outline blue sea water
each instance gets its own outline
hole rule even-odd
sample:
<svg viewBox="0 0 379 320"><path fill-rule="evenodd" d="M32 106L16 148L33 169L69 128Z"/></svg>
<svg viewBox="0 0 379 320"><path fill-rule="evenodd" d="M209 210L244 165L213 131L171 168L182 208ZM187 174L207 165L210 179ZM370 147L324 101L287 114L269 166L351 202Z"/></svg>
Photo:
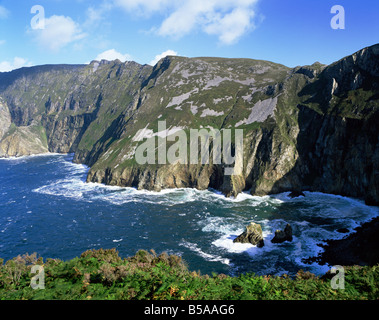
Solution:
<svg viewBox="0 0 379 320"><path fill-rule="evenodd" d="M324 274L331 266L304 263L303 259L316 255L322 250L319 245L329 239L338 239L347 235L335 231L345 227L351 232L362 223L379 215L379 207L367 207L362 201L328 194L305 192L306 197L290 199L287 193L272 196L258 197L243 193L236 198L226 198L215 191L200 191L192 189L176 189L159 192L139 191L132 188L113 187L85 182L88 169L85 165L72 164L73 155L47 155L5 160L0 160L0 258L7 260L21 254L35 252L45 258L72 259L88 249L117 248L121 257L127 257L135 254L137 250L142 249L181 255L191 270L200 270L203 275L214 272L234 275L244 272L253 272L257 274L295 274L299 269L308 270L317 274ZM251 222L261 223L266 245L262 249L249 244L234 244L233 240ZM276 229L284 229L287 222L293 226L294 241L280 244L271 244Z"/></svg>

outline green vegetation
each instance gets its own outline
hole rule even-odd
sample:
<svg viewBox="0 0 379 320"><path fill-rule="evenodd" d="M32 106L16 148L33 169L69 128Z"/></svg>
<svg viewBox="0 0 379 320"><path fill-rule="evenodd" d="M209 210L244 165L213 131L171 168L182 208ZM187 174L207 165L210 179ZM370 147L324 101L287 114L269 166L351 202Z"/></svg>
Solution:
<svg viewBox="0 0 379 320"><path fill-rule="evenodd" d="M236 277L232 277L222 274L202 275L198 272L190 272L181 257L164 253L157 255L154 251L148 252L140 249L135 256L124 259L120 258L117 251L113 249L105 250L101 249L85 251L80 257L67 261L48 259L44 262L42 258L37 258L37 254L19 256L4 263L0 258L0 299L7 300L35 299L46 300L87 300L92 299L101 300L105 299L114 300L204 300L307 300L371 300L379 298L379 266L367 267L345 267L345 289L332 289L331 282L332 275L326 275L320 278L308 272L301 271L293 278L285 275L280 277L264 276L257 276L253 274L246 274ZM31 266L37 264L44 267L45 281L45 289L32 289L30 285L32 277Z"/></svg>
<svg viewBox="0 0 379 320"><path fill-rule="evenodd" d="M330 113L338 115L342 117L357 119L367 119L371 117L377 110L377 100L378 95L376 91L370 90L365 90L361 88L360 89L354 90L349 91L342 96L344 97L336 97L332 100Z"/></svg>

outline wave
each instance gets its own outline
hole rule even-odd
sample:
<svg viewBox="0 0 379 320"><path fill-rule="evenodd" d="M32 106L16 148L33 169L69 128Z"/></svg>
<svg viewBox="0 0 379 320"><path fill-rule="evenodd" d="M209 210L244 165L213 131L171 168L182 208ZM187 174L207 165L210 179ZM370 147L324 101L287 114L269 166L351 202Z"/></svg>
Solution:
<svg viewBox="0 0 379 320"><path fill-rule="evenodd" d="M336 229L344 227L353 232L354 228L367 221L379 215L379 208L366 206L363 201L347 197L316 192L304 192L306 196L291 199L288 192L274 195L259 197L244 192L233 198L229 198L214 190L181 189L166 189L159 192L155 191L141 190L128 187L110 186L102 184L86 182L86 176L89 169L86 165L75 164L60 157L56 160L62 163L66 172L64 178L34 189L33 192L56 196L61 196L73 199L88 201L104 201L116 205L121 205L132 202L143 202L169 206L197 202L211 203L232 209L229 218L211 217L202 227L204 232L214 231L217 229L222 233L230 236L243 231L244 226L253 218L257 221L257 214L250 213L244 220L244 215L232 210L236 208L254 208L258 214L265 208L269 211L278 208L287 203L307 204L296 209L298 213L292 222L301 229L312 227L312 222L307 218L321 218L328 219L336 225ZM287 222L288 216L283 216L282 220L278 217L265 226L273 234L275 228L279 228L279 224Z"/></svg>
<svg viewBox="0 0 379 320"><path fill-rule="evenodd" d="M12 157L0 158L0 160L10 161L14 161L27 160L35 158L43 157L58 156L66 155L68 154L51 153L47 152L47 153L36 154L23 156L17 156L19 157L14 156Z"/></svg>
<svg viewBox="0 0 379 320"><path fill-rule="evenodd" d="M320 265L315 262L310 264L303 262L304 259L316 256L323 251L322 244L326 244L326 240L333 239L341 239L354 232L354 228L367 221L379 215L379 209L374 207L368 207L358 200L342 197L318 193L312 194L308 192L306 202L311 209L297 208L301 213L302 220L293 220L297 217L284 216L280 218L262 219L259 214L253 217L248 215L244 218L236 220L230 217L208 217L201 221L202 231L208 233L212 232L218 234L212 244L228 254L247 254L254 261L270 261L275 257L280 257L289 264L296 265L300 268L308 269L317 274L322 274L331 268L327 265ZM246 226L252 221L261 224L265 244L262 249L250 244L233 243L233 240L244 231ZM289 221L294 231L292 242L285 242L281 244L275 244L271 242L277 229L283 229ZM348 233L336 232L340 228L348 228ZM320 217L322 222L327 217L327 223L317 222ZM286 195L282 194L278 196L284 200ZM332 211L335 216L329 216Z"/></svg>
<svg viewBox="0 0 379 320"><path fill-rule="evenodd" d="M66 154L52 153L48 152L46 153L34 154L27 156L14 157L0 158L0 161L6 161L12 163L18 164L21 163L25 163L28 161L35 159L49 157L63 156Z"/></svg>
<svg viewBox="0 0 379 320"><path fill-rule="evenodd" d="M102 199L119 204L126 203L132 200L131 197L140 197L148 201L153 197L154 203L165 204L179 204L197 201L210 201L232 207L235 205L247 205L251 207L259 207L280 205L284 203L313 203L312 210L317 202L320 207L336 207L334 214L342 212L337 207L344 207L343 217L357 218L357 210L350 208L360 208L366 212L369 207L375 216L379 213L379 209L375 207L370 207L366 206L364 201L347 197L316 192L304 191L305 197L291 198L289 196L290 192L285 192L280 194L263 196L254 196L247 192L240 193L235 197L227 197L219 191L213 189L203 190L179 188L167 189L160 191L138 190L134 188L113 186L95 183L86 183L86 177L90 167L82 164L76 164L72 162L74 154L66 154L49 153L45 154L35 155L9 159L4 160L15 160L49 156L53 158L63 169L65 178L35 189L34 191L53 195L73 197L68 193L80 195L94 193L97 199ZM330 212L323 211L326 216L330 216ZM112 193L115 191L119 191L119 193Z"/></svg>
<svg viewBox="0 0 379 320"><path fill-rule="evenodd" d="M213 262L221 262L221 263L226 265L230 265L230 260L221 256L208 253L205 252L199 248L197 244L185 241L183 241L178 244L181 246L183 246L192 251L196 253L205 259L205 260Z"/></svg>

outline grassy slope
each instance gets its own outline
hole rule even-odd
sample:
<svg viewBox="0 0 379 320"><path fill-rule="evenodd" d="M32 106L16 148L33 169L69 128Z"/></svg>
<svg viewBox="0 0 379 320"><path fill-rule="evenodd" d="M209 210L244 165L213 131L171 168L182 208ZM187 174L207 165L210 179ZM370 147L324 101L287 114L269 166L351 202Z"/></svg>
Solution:
<svg viewBox="0 0 379 320"><path fill-rule="evenodd" d="M293 279L285 275L281 277L259 276L248 274L232 277L223 274L201 275L197 272L190 272L180 257L163 253L158 255L154 252L140 251L133 257L121 259L115 249L107 250L100 249L87 251L77 258L67 261L49 259L44 263L42 258L37 259L36 255L23 255L8 261L0 267L0 299L6 300L31 299L50 300L54 299L63 300L87 300L91 299L128 300L136 299L143 300L323 300L373 300L379 298L379 266L367 267L360 267L354 266L345 268L345 289L332 289L331 282L332 275L326 275L321 278L316 277L310 273L300 271ZM31 275L30 271L33 264L39 264L44 266L45 274L45 290L34 290L30 287Z"/></svg>

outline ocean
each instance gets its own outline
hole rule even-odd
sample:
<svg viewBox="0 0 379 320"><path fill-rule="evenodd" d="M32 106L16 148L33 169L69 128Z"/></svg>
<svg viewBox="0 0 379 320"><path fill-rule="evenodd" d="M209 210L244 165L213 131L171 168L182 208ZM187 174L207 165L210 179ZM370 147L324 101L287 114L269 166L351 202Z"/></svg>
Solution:
<svg viewBox="0 0 379 320"><path fill-rule="evenodd" d="M295 275L300 269L322 275L332 266L305 263L304 259L317 255L322 249L319 245L330 239L339 239L354 231L357 226L379 215L379 208L366 206L363 201L345 197L314 192L305 192L305 197L290 199L288 193L259 197L244 193L235 198L227 198L215 190L175 189L160 192L140 191L133 188L123 188L85 182L89 167L72 163L73 154L49 154L15 159L0 159L0 257L6 261L18 255L35 252L44 258L71 259L90 249L116 248L121 257L133 256L139 249L149 250L153 249L158 253L165 252L182 256L190 270L199 271L203 274L222 273L233 275L250 272L260 275L268 274L279 275L284 274ZM232 242L251 221L262 225L265 244L262 249L249 244L238 244ZM293 229L293 241L280 244L271 243L275 230L284 228L289 222ZM342 228L347 228L349 233L337 232Z"/></svg>

